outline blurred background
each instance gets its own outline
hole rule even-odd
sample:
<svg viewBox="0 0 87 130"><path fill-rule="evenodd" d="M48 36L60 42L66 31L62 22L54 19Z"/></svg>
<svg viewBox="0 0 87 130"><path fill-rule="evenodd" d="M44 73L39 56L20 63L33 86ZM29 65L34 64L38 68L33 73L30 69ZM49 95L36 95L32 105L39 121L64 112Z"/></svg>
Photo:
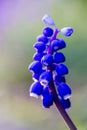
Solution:
<svg viewBox="0 0 87 130"><path fill-rule="evenodd" d="M87 35L86 37L87 31L87 1L85 0L42 0L0 0L0 130L54 130L52 129L59 130L68 130L62 119L55 106L53 106L49 109L43 109L42 104L41 106L41 101L30 97L28 91L30 85L33 81L32 80L31 73L27 70L28 66L32 61L32 57L34 52L33 47L32 47L36 40L36 36L40 34L42 29L44 26L41 20L44 14L49 14L54 20L56 24L60 29L66 26L74 27L75 31L72 37L67 38L61 35L58 36L62 37L67 43L67 47L63 51L67 59L66 64L69 68L69 75L66 76L67 82L71 86L73 93L71 98L72 106L68 112L70 116L76 125L79 130L87 130Z"/></svg>

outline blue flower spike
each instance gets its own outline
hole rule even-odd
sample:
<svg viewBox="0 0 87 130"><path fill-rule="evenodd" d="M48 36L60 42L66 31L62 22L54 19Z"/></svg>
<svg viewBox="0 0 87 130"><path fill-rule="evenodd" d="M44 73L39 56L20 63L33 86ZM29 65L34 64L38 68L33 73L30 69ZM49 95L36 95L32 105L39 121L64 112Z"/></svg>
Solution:
<svg viewBox="0 0 87 130"><path fill-rule="evenodd" d="M55 92L57 96L57 97L64 109L66 109L70 107L71 106L70 101L70 97L72 93L71 88L67 85L65 77L65 75L69 73L68 67L64 64L63 64L66 60L65 56L64 55L60 50L64 49L66 47L66 43L62 38L58 37L57 37L59 33L62 33L63 35L68 37L72 35L74 31L74 29L70 27L66 27L61 29L58 29L54 22L54 21L50 16L46 14L42 19L42 22L47 25L42 29L41 33L36 39L36 43L34 43L33 47L35 50L36 51L34 55L33 54L33 59L34 61L29 65L28 70L29 70L34 73L32 73L32 77L34 81L29 90L31 96L34 95L37 97L37 96L41 96L42 103L45 108L48 108L53 105ZM52 27L49 26L54 26Z"/></svg>

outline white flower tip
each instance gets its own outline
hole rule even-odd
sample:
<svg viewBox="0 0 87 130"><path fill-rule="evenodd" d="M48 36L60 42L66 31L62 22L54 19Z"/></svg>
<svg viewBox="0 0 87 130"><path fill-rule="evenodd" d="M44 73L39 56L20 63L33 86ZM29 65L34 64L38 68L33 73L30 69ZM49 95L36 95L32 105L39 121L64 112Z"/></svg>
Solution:
<svg viewBox="0 0 87 130"><path fill-rule="evenodd" d="M47 14L45 14L42 19L42 22L45 24L55 26L54 20L51 18L53 17L51 17Z"/></svg>
<svg viewBox="0 0 87 130"><path fill-rule="evenodd" d="M38 98L38 95L34 93L30 93L30 96L33 97Z"/></svg>
<svg viewBox="0 0 87 130"><path fill-rule="evenodd" d="M64 97L65 101L66 100L70 98L72 96L69 94L65 96Z"/></svg>

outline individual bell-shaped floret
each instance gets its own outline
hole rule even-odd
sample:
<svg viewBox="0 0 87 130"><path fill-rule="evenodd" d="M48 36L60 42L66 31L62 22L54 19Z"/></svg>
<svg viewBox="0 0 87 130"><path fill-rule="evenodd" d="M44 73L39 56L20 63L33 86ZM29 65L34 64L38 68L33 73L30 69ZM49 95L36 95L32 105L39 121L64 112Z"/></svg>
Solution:
<svg viewBox="0 0 87 130"><path fill-rule="evenodd" d="M71 103L69 99L64 100L66 99L60 99L60 102L64 109L69 109L71 107Z"/></svg>
<svg viewBox="0 0 87 130"><path fill-rule="evenodd" d="M65 83L66 81L64 76L55 75L54 77L54 81L56 85L59 85L61 83Z"/></svg>
<svg viewBox="0 0 87 130"><path fill-rule="evenodd" d="M42 42L36 42L33 46L38 52L39 53L43 52L46 48L46 45Z"/></svg>
<svg viewBox="0 0 87 130"><path fill-rule="evenodd" d="M49 91L48 87L46 87L43 89L42 98L42 103L45 108L49 108L52 104L53 106L53 96Z"/></svg>
<svg viewBox="0 0 87 130"><path fill-rule="evenodd" d="M42 52L43 53L39 53L37 52L33 55L33 59L37 61L41 61L41 58L46 54Z"/></svg>
<svg viewBox="0 0 87 130"><path fill-rule="evenodd" d="M67 69L66 65L62 64L58 64L57 66L56 64L56 73L59 75L64 75L68 74L68 67Z"/></svg>
<svg viewBox="0 0 87 130"><path fill-rule="evenodd" d="M43 91L43 87L40 83L40 82L37 81L37 82L32 83L32 84L29 89L30 95L30 96L37 97L41 95Z"/></svg>
<svg viewBox="0 0 87 130"><path fill-rule="evenodd" d="M60 83L57 87L59 96L60 98L67 99L71 96L71 90L69 86L65 83Z"/></svg>
<svg viewBox="0 0 87 130"><path fill-rule="evenodd" d="M50 72L44 71L46 72L43 72L40 76L39 80L42 85L45 86L46 86L51 82L52 78L52 73Z"/></svg>
<svg viewBox="0 0 87 130"><path fill-rule="evenodd" d="M51 44L51 48L53 52L58 51L56 50L62 49L66 47L66 44L64 40L59 38L54 40L53 40Z"/></svg>
<svg viewBox="0 0 87 130"><path fill-rule="evenodd" d="M42 34L38 36L37 37L37 41L42 42L45 44L48 43L48 38Z"/></svg>
<svg viewBox="0 0 87 130"><path fill-rule="evenodd" d="M47 37L51 37L53 34L53 29L49 27L45 27L44 29L43 27L42 33Z"/></svg>
<svg viewBox="0 0 87 130"><path fill-rule="evenodd" d="M53 56L51 54L47 54L43 56L41 60L41 63L47 66L51 65L53 62Z"/></svg>
<svg viewBox="0 0 87 130"><path fill-rule="evenodd" d="M42 69L42 65L41 62L37 61L34 61L29 65L28 70L29 70L37 74L38 72L39 74Z"/></svg>
<svg viewBox="0 0 87 130"><path fill-rule="evenodd" d="M56 63L60 63L65 61L65 57L63 53L61 52L56 52L54 55L54 62Z"/></svg>
<svg viewBox="0 0 87 130"><path fill-rule="evenodd" d="M72 35L74 31L75 30L71 27L65 27L60 30L60 31L63 35L68 37Z"/></svg>

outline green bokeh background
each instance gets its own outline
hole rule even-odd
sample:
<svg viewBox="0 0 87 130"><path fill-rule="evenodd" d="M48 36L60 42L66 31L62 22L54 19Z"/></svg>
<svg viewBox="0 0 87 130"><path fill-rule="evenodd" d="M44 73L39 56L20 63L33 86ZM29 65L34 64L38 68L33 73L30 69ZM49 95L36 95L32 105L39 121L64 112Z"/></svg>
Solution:
<svg viewBox="0 0 87 130"><path fill-rule="evenodd" d="M4 0L0 0L0 20L1 18L0 25L0 129L3 130L45 130L68 130L56 108L54 106L50 109L43 109L41 105L41 101L36 99L30 98L28 91L30 85L33 81L32 80L31 73L27 71L28 65L32 62L32 58L34 51L32 47L36 40L36 36L40 34L42 29L44 26L41 20L44 14L48 14L52 16L56 24L60 29L66 26L74 27L75 31L72 37L67 38L59 34L59 37L61 37L67 42L67 47L63 51L66 57L66 64L69 68L69 75L66 76L67 82L71 86L73 93L71 98L72 106L68 112L70 116L76 125L79 130L87 130L87 35L86 37L87 31L87 1L85 0L42 0Z"/></svg>

